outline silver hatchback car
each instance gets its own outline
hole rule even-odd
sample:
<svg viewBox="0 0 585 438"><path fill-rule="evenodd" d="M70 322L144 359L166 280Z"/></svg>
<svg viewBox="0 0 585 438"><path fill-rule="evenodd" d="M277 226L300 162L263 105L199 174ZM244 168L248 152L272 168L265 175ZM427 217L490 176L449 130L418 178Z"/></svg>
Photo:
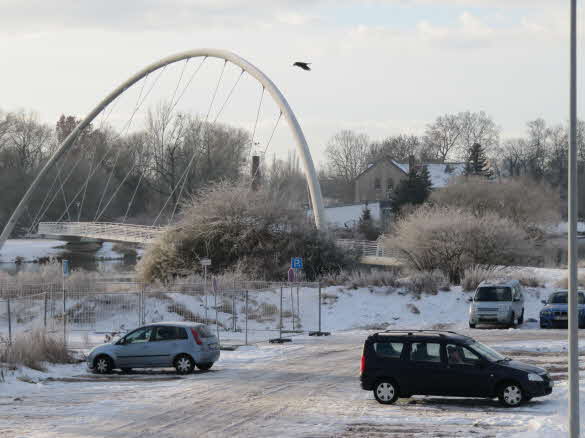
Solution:
<svg viewBox="0 0 585 438"><path fill-rule="evenodd" d="M187 374L192 372L195 366L202 370L208 370L220 358L220 351L218 339L206 325L192 322L161 322L146 325L130 332L120 339L111 343L105 344L92 349L87 358L87 364L90 369L101 374L110 373L114 368L118 368L125 372L129 372L134 368L144 368L175 367L179 374Z"/></svg>

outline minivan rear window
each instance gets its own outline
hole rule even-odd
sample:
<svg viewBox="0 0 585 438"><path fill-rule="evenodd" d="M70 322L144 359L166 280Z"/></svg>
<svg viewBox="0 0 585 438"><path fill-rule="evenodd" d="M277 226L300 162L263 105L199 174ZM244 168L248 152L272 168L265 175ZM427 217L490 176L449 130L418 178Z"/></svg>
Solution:
<svg viewBox="0 0 585 438"><path fill-rule="evenodd" d="M490 287L487 286L478 288L475 297L475 301L486 301L490 302L499 301L512 301L512 291L510 287Z"/></svg>
<svg viewBox="0 0 585 438"><path fill-rule="evenodd" d="M212 331L208 327L204 325L199 325L201 326L197 326L196 329L199 335L203 338L212 337L213 335Z"/></svg>
<svg viewBox="0 0 585 438"><path fill-rule="evenodd" d="M401 356L404 344L403 343L389 342L380 342L378 343L374 343L374 349L377 355L382 357L393 358L400 358Z"/></svg>

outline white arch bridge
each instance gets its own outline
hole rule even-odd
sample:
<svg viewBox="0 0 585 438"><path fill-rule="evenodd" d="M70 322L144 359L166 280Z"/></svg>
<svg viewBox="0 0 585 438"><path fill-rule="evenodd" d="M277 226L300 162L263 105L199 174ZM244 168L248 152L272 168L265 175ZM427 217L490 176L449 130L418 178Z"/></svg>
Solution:
<svg viewBox="0 0 585 438"><path fill-rule="evenodd" d="M65 240L83 238L107 241L132 243L144 245L148 245L168 229L167 227L144 226L138 225L100 222L41 222L38 227L38 234L43 237ZM335 242L342 248L356 250L361 253L362 257L361 261L365 264L393 266L399 264L395 251L386 248L382 241L361 241L346 239L339 239Z"/></svg>
<svg viewBox="0 0 585 438"><path fill-rule="evenodd" d="M0 250L25 212L33 219L28 233L37 232L40 236L66 238L89 238L101 240L149 244L168 228L158 222L167 212L168 226L172 226L181 199L190 194L187 182L198 152L193 151L190 160L186 160L185 170L169 189L170 194L151 226L135 225L126 223L139 186L146 171L136 158L130 169L115 188L111 184L121 151L113 151L114 141L100 159L96 149L91 160L80 139L85 131L99 115L107 119L117 104L117 98L140 82L141 88L133 110L120 135L127 134L137 113L164 72L168 65L180 63L181 72L169 102L172 113L206 61L211 58L223 61L221 70L204 119L202 141L209 152L211 146L206 136L208 130L219 118L245 73L261 87L250 144L251 148L258 144L255 137L265 95L269 95L280 112L263 149L266 154L281 119L286 120L294 142L307 183L316 227L321 229L326 226L321 191L314 165L306 139L296 117L284 96L276 86L260 69L234 53L218 49L196 49L166 57L146 67L124 82L102 100L73 130L63 141L35 178L9 219L0 235ZM121 223L102 222L107 210L131 175L138 175L137 182ZM85 202L88 185L100 167L107 170L108 177L98 185L103 187L97 208L83 217L92 219L83 223L80 219ZM77 165L83 160L92 162L84 181L73 196L65 194L65 189ZM215 103L228 63L237 68L239 75L226 94L225 101ZM62 195L64 212L56 221L44 222L48 210ZM41 206L29 205L34 193L42 187L48 188ZM191 74L187 74L190 60L196 58L201 59ZM378 244L373 251L377 257L385 251ZM57 173L51 186L46 179L53 173ZM66 156L70 159L75 158L74 164L66 165ZM73 221L73 213L77 207L77 222ZM33 218L31 213L37 206L39 210ZM211 115L214 105L220 108ZM77 147L76 155L71 151Z"/></svg>

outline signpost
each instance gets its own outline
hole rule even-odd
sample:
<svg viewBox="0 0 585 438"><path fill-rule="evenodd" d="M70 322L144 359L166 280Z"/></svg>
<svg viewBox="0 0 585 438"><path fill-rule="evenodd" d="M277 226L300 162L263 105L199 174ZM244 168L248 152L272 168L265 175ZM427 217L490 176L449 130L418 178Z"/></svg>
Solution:
<svg viewBox="0 0 585 438"><path fill-rule="evenodd" d="M207 291L207 267L212 265L211 264L211 259L207 258L203 258L199 260L202 267L203 265L204 271L204 284L203 291L205 299L204 304L205 302L205 323L208 324L208 299L206 291Z"/></svg>
<svg viewBox="0 0 585 438"><path fill-rule="evenodd" d="M70 265L68 260L62 259L62 271L63 275L62 280L63 307L63 340L65 344L67 344L66 327L67 323L66 304L66 278L70 273Z"/></svg>

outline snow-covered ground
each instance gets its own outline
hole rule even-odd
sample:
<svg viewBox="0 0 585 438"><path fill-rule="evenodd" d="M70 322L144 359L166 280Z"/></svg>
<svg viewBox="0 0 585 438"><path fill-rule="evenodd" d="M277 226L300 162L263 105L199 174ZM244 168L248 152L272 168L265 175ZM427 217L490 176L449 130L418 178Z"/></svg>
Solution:
<svg viewBox="0 0 585 438"><path fill-rule="evenodd" d="M526 323L517 329L469 330L467 326L469 293L458 287L432 295L422 294L419 298L401 288L375 287L354 289L340 286L323 288L323 329L334 332L332 337L316 338L298 334L289 345L258 344L222 352L221 359L210 372L178 377L170 370L148 370L102 377L88 373L84 364L49 366L46 373L23 368L6 374L0 388L0 436L11 438L19 436L38 437L87 436L90 428L94 436L144 436L148 435L187 436L184 431L198 430L198 436L340 436L402 436L407 433L414 437L451 436L492 436L547 437L566 433L567 411L566 330L540 330L536 321L544 298L555 289L555 283L566 275L565 270L522 268L521 275L539 278L545 287L525 288ZM505 409L492 401L438 397L414 397L390 406L377 405L371 393L359 389L358 366L364 338L373 330L381 328L449 328L468 334L519 360L547 368L555 380L553 395L535 399L517 409ZM205 296L174 292L147 299L147 318L154 320L176 319L180 316L172 306L182 307L196 314L204 310ZM295 303L300 307L300 321L304 330L315 329L317 320L316 289L301 288L296 302L296 291L284 290L285 306ZM280 293L276 290L259 293L250 301L255 312L263 305L279 305ZM103 328L118 325L138 314L129 308L122 312L103 313ZM250 327L258 331L274 326L276 320L249 320ZM585 413L585 382L581 379L581 410ZM220 321L229 327L231 313L220 312ZM585 368L585 342L581 340L581 365ZM285 329L292 328L292 318L284 317Z"/></svg>
<svg viewBox="0 0 585 438"><path fill-rule="evenodd" d="M393 406L380 405L375 401L372 393L359 389L358 370L361 350L367 331L347 331L325 338L298 337L289 345L263 344L222 352L221 360L208 372L198 372L189 376L176 376L172 370L138 370L130 374L117 373L109 376L95 376L86 371L84 364L52 366L45 373L24 369L8 374L0 388L0 434L3 438L30 437L46 438L67 436L136 437L151 436L188 437L196 430L199 437L291 437L308 436L331 437L403 436L418 437L452 436L471 437L549 437L566 433L567 411L566 357L558 352L542 353L526 345L543 346L560 337L560 331L547 331L551 339L541 337L540 331L513 331L509 333L474 330L466 332L520 360L548 368L554 376L555 388L551 396L534 399L517 409L508 409L491 400L417 396L400 400ZM585 406L585 379L581 383L582 411ZM522 351L516 348L519 338L528 340Z"/></svg>

